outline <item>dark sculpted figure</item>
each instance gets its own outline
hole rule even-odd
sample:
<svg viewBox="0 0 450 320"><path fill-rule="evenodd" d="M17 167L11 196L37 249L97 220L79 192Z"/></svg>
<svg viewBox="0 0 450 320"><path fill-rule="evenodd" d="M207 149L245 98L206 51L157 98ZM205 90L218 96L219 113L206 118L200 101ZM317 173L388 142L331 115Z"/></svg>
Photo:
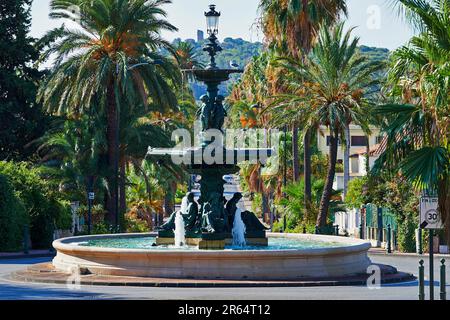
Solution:
<svg viewBox="0 0 450 320"><path fill-rule="evenodd" d="M231 199L226 203L226 214L228 222L228 232L231 232L232 228L233 228L234 220L235 213L237 209L237 205L242 198L243 197L241 193L235 193Z"/></svg>
<svg viewBox="0 0 450 320"><path fill-rule="evenodd" d="M264 231L270 229L263 224L256 216L255 214L249 211L243 211L241 214L242 219L246 227L246 232L259 232ZM232 198L228 201L226 205L226 210L228 219L229 233L233 227L235 214L237 209L237 204L243 197L241 193L235 193Z"/></svg>
<svg viewBox="0 0 450 320"><path fill-rule="evenodd" d="M202 125L202 131L205 131L211 128L211 123L213 108L212 104L210 102L208 95L202 95L200 98L202 105L200 113L200 118Z"/></svg>
<svg viewBox="0 0 450 320"><path fill-rule="evenodd" d="M201 227L203 232L214 233L220 233L226 231L226 222L224 209L223 204L223 197L221 194L213 192L210 196L207 202L203 204L202 220Z"/></svg>
<svg viewBox="0 0 450 320"><path fill-rule="evenodd" d="M213 129L222 130L226 116L226 112L223 105L224 97L220 95L217 96L214 101L211 101L208 95L201 95L200 99L202 103L202 106L200 110L200 120L202 124L202 131L205 131L209 129Z"/></svg>
<svg viewBox="0 0 450 320"><path fill-rule="evenodd" d="M186 195L188 203L187 207L185 212L181 212L185 225L185 231L193 231L197 228L199 219L200 219L198 209L198 205L194 199L194 194L189 191ZM158 229L162 230L170 231L175 229L175 220L177 212L173 212L168 221Z"/></svg>
<svg viewBox="0 0 450 320"><path fill-rule="evenodd" d="M227 115L223 105L223 101L226 99L221 95L218 95L215 100L212 119L212 128L217 129L221 131L224 124L225 118Z"/></svg>

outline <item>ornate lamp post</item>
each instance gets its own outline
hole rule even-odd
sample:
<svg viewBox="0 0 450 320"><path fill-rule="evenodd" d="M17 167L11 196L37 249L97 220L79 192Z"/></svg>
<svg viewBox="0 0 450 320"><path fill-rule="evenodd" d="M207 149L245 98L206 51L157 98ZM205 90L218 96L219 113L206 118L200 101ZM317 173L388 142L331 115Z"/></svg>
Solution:
<svg viewBox="0 0 450 320"><path fill-rule="evenodd" d="M207 52L210 56L210 63L207 67L207 69L217 69L217 66L215 62L215 55L223 49L220 46L217 42L217 38L219 22L220 17L221 13L215 10L216 5L210 5L210 11L205 13L206 20L207 24L207 32L209 36L209 42L203 50Z"/></svg>

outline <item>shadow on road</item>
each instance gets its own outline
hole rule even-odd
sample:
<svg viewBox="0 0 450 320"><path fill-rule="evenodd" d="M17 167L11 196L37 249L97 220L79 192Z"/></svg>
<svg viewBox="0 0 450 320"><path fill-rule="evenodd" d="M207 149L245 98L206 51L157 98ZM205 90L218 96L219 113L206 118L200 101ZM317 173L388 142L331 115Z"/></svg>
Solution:
<svg viewBox="0 0 450 320"><path fill-rule="evenodd" d="M78 290L63 289L44 287L46 288L40 288L28 286L7 284L0 284L0 300L32 300L37 299L41 300L56 299L81 299L85 300L94 299L98 299L102 296L95 293Z"/></svg>
<svg viewBox="0 0 450 320"><path fill-rule="evenodd" d="M41 263L48 262L52 261L53 257L44 257L40 258L31 258L11 259L0 259L0 265L28 265Z"/></svg>

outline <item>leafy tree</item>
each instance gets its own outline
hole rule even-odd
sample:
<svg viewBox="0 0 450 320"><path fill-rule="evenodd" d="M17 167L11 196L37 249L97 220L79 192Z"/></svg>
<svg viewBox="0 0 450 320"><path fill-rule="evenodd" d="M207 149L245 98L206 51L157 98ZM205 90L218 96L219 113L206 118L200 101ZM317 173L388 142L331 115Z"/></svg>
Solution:
<svg viewBox="0 0 450 320"><path fill-rule="evenodd" d="M68 204L61 200L59 190L50 182L43 179L43 176L39 168L34 168L28 163L0 162L0 174L7 176L16 194L24 205L29 223L31 240L34 248L49 248L53 239L53 232L56 228L67 229L70 225L70 208Z"/></svg>
<svg viewBox="0 0 450 320"><path fill-rule="evenodd" d="M23 239L23 229L27 222L27 216L23 204L14 191L13 187L6 176L0 174L0 251L16 251L21 247Z"/></svg>
<svg viewBox="0 0 450 320"><path fill-rule="evenodd" d="M26 160L31 158L35 149L28 147L28 143L41 136L45 131L49 122L49 118L42 110L41 105L37 104L35 100L38 82L43 74L33 67L32 63L38 59L39 51L34 47L35 39L28 37L31 21L30 11L32 0L11 0L0 2L0 159L7 160Z"/></svg>
<svg viewBox="0 0 450 320"><path fill-rule="evenodd" d="M114 174L120 163L120 132L119 121L124 113L124 105L128 106L128 112L133 112L132 106L141 105L148 108L151 102L166 110L175 106L177 102L172 86L179 83L180 76L179 69L168 59L162 56L158 50L162 48L172 49L169 43L160 37L160 32L164 30L173 31L177 29L165 20L166 12L160 7L171 2L170 0L132 0L128 1L116 0L74 0L70 1L54 0L50 3L51 10L50 17L76 20L79 29L73 30L66 28L51 31L49 35L57 34L58 38L45 53L44 58L56 54L56 62L52 73L41 86L40 96L47 109L53 113L75 115L82 114L95 105L106 120L107 147L109 172L108 179L110 192L107 198L108 222L115 224L119 215L115 208L119 197L117 190L118 182ZM77 6L79 10L72 12L73 6Z"/></svg>
<svg viewBox="0 0 450 320"><path fill-rule="evenodd" d="M325 186L321 201L317 224L320 228L326 225L329 206L336 169L338 140L345 141L345 128L351 123L359 124L367 133L369 131L365 109L369 99L368 90L379 81L373 78L373 74L383 68L380 63L371 61L357 53L358 38L351 39L351 30L344 33L342 22L334 27L330 28L323 25L319 32L318 42L314 47L310 56L306 57L304 63L291 58L283 58L279 60L281 65L286 71L287 84L289 93L279 95L272 110L274 117L283 118L291 117L308 127L327 126L330 132L329 164Z"/></svg>
<svg viewBox="0 0 450 320"><path fill-rule="evenodd" d="M376 113L383 118L383 130L387 135L387 139L384 152L377 161L374 170L375 174L384 171L394 174L400 173L419 190L426 194L436 194L439 199L438 209L444 222L449 242L450 242L450 161L449 126L450 102L449 98L450 24L450 2L446 0L420 1L415 0L400 0L401 7L419 30L419 34L411 39L409 43L394 52L388 78L389 80L388 92L392 98L393 103L388 104L377 107Z"/></svg>
<svg viewBox="0 0 450 320"><path fill-rule="evenodd" d="M282 55L297 58L305 58L309 53L317 38L318 30L321 24L333 25L339 18L341 14L347 15L347 6L345 0L321 0L317 1L305 0L261 0L260 3L262 27L266 37L269 42L271 47L282 52ZM311 128L306 126L304 130L304 167L305 189L305 202L307 206L311 200ZM293 176L295 182L299 177L298 130L298 125L294 122L292 126L293 170ZM278 94L284 91L278 90Z"/></svg>

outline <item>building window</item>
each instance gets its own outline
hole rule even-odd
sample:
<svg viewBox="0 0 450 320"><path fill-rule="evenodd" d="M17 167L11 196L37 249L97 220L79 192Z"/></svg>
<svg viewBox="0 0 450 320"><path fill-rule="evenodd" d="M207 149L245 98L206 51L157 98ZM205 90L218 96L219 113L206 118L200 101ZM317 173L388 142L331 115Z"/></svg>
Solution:
<svg viewBox="0 0 450 320"><path fill-rule="evenodd" d="M351 139L351 146L366 146L368 145L368 141L366 136L352 136Z"/></svg>

